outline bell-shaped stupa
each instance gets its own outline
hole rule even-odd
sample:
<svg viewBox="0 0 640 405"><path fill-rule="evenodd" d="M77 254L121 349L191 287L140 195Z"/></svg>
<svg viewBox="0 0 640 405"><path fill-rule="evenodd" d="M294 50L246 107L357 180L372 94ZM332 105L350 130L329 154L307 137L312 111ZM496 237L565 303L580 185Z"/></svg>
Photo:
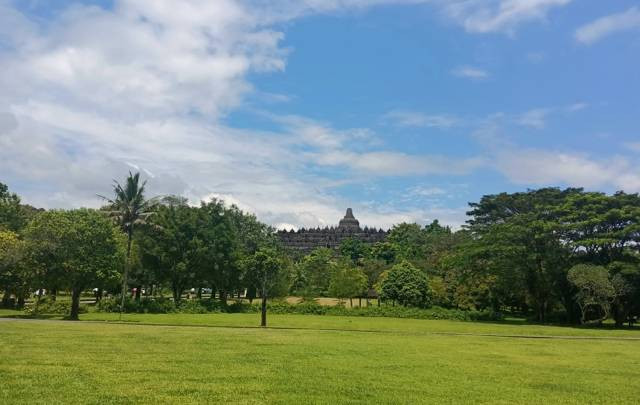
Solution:
<svg viewBox="0 0 640 405"><path fill-rule="evenodd" d="M354 216L351 208L347 208L346 214L345 214L344 218L339 221L339 228L346 229L346 230L355 231L360 230L360 227L359 222Z"/></svg>

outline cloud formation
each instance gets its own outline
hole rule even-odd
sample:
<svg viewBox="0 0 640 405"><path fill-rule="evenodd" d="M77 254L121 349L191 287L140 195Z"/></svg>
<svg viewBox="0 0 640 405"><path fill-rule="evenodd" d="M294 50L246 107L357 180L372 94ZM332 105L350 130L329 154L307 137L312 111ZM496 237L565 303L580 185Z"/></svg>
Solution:
<svg viewBox="0 0 640 405"><path fill-rule="evenodd" d="M586 45L592 44L606 37L620 32L632 30L640 30L640 8L634 6L623 12L617 13L602 17L577 29L575 33L576 40Z"/></svg>
<svg viewBox="0 0 640 405"><path fill-rule="evenodd" d="M275 103L290 100L290 95L261 92L250 79L251 75L284 72L290 50L283 47L283 23L313 14L350 12L380 5L422 5L437 10L470 33L513 33L521 24L545 20L550 11L570 3L566 0L216 0L150 1L116 0L112 9L75 4L55 12L46 21L23 14L10 1L0 0L0 170L2 179L34 205L48 207L98 206L101 202L95 194L108 194L112 178L120 179L131 168L138 168L149 177L149 189L158 194L183 194L196 203L201 199L217 197L256 213L262 220L278 226L321 226L333 224L344 214L343 207L353 205L362 224L387 227L400 221L423 222L437 218L454 225L464 222L464 208L447 208L435 205L369 204L350 200L335 190L340 186L404 176L462 176L492 167L517 184L536 184L543 181L637 186L630 161L595 161L587 156L513 148L510 154L468 152L463 157L416 150L398 150L384 143L385 137L368 127L342 127L303 116L266 113L261 117L271 121L270 130L236 128L226 123L227 115L245 104L248 96L256 94ZM430 128L460 130L462 120L453 114L429 114L407 110L392 110L384 118L390 125L382 129ZM451 72L457 76L478 81L489 78L489 72L473 66L461 66ZM443 188L431 187L412 190L416 195L432 198L449 192ZM533 166L536 153L563 175ZM582 178L577 171L580 164L593 169L594 175ZM611 167L620 168L622 175L615 179ZM544 125L544 117L528 123Z"/></svg>
<svg viewBox="0 0 640 405"><path fill-rule="evenodd" d="M500 32L513 33L518 25L529 21L544 20L551 9L569 4L573 0L466 0L462 1L450 1L442 2L445 11L448 16L461 24L467 31L477 33Z"/></svg>
<svg viewBox="0 0 640 405"><path fill-rule="evenodd" d="M456 117L451 115L441 114L431 115L415 111L399 110L394 110L387 113L383 116L383 119L391 123L400 127L433 128L447 129L459 124L459 119Z"/></svg>
<svg viewBox="0 0 640 405"><path fill-rule="evenodd" d="M461 66L454 68L451 72L453 75L458 77L476 80L483 80L489 78L489 73L482 69L471 66L465 65L466 66Z"/></svg>

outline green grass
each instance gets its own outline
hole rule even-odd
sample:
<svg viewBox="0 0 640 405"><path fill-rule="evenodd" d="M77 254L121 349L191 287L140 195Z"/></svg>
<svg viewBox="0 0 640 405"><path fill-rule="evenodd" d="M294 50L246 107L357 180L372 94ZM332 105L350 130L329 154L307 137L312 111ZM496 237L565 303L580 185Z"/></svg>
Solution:
<svg viewBox="0 0 640 405"><path fill-rule="evenodd" d="M257 314L155 315L124 314L124 323L102 322L117 319L118 314L89 313L80 317L93 322L0 321L0 403L193 403L227 401L238 403L578 403L636 403L640 394L634 382L640 379L640 341L619 339L640 338L638 331L584 329L515 324L501 324L383 318L364 318L292 315L270 316L271 329L255 328L259 320ZM491 333L501 335L567 336L571 338L546 339L482 336ZM16 316L18 312L0 311L2 316ZM605 339L574 339L595 336ZM450 332L470 335L446 335Z"/></svg>

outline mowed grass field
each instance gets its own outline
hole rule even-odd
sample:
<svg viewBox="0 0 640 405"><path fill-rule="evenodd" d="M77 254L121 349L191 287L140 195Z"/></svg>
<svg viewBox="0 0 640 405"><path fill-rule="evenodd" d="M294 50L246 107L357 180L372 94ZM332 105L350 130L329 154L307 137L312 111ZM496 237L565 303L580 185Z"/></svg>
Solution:
<svg viewBox="0 0 640 405"><path fill-rule="evenodd" d="M122 323L116 323L117 315L91 313L82 315L83 322L0 319L0 403L207 403L223 401L237 403L439 403L637 403L640 399L640 335L639 331L584 329L528 325L399 319L288 315L270 316L270 329L255 328L259 320L257 314L214 314L124 315ZM6 311L0 315L11 316L18 313Z"/></svg>

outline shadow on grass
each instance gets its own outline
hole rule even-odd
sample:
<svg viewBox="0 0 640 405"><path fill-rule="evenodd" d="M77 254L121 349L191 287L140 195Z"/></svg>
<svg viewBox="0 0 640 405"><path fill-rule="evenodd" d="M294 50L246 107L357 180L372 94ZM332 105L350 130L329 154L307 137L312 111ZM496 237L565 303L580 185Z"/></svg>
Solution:
<svg viewBox="0 0 640 405"><path fill-rule="evenodd" d="M640 325L626 326L617 326L613 323L607 323L602 325L592 324L583 325L577 324L555 322L557 323L543 323L530 320L523 318L508 318L508 319L489 321L482 320L474 321L461 321L464 322L468 322L495 325L533 326L547 326L581 330L599 330L610 331L617 330L636 331L640 331Z"/></svg>

